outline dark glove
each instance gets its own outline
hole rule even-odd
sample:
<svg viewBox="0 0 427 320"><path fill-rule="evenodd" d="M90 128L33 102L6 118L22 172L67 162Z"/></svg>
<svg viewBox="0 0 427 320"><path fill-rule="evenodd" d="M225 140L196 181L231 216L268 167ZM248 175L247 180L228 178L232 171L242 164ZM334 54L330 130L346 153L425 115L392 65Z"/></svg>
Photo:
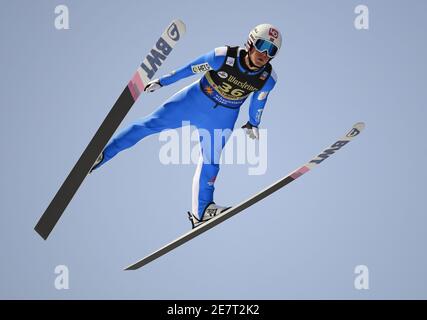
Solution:
<svg viewBox="0 0 427 320"><path fill-rule="evenodd" d="M253 126L249 121L241 128L245 129L246 134L251 138L254 139L259 139L259 130L257 126Z"/></svg>

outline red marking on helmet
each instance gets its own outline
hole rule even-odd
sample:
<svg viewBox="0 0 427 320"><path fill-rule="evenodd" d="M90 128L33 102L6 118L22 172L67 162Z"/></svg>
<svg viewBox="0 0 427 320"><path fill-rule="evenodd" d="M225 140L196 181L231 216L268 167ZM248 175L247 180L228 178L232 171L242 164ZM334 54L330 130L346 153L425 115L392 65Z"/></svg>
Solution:
<svg viewBox="0 0 427 320"><path fill-rule="evenodd" d="M269 31L269 36L273 36L272 37L277 39L279 35L279 33L276 29L272 28L270 28Z"/></svg>

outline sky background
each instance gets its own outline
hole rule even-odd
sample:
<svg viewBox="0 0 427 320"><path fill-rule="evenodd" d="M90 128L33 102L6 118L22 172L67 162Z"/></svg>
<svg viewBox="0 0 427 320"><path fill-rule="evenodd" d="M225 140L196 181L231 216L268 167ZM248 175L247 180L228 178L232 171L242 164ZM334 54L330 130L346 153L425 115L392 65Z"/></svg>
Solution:
<svg viewBox="0 0 427 320"><path fill-rule="evenodd" d="M206 4L199 1L2 1L0 12L0 134L2 149L0 161L0 299L253 299L427 299L426 204L426 109L427 3L423 1L341 1L217 1ZM243 45L251 28L269 21L283 32L284 44L279 56L272 63L278 75L278 82L268 101L260 127L268 129L268 171L262 176L248 176L248 165L224 165L217 180L215 199L221 205L236 204L300 166L344 134L355 122L365 121L366 129L358 138L320 166L273 195L176 250L135 272L123 272L123 268L189 230L186 212L191 207L191 186L195 164L164 166L158 159L162 143L153 135L117 157L86 179L48 240L43 241L33 228L137 67L170 21L181 18L187 24L187 34L178 44L157 75L163 75L187 63L198 56L224 44ZM176 91L195 80L194 76L164 88L153 94L141 96L119 128L151 112ZM70 30L57 30L54 25L55 7L61 4L69 6ZM356 30L354 8L360 4L367 5L370 13L369 30ZM56 265L66 265L69 269L69 290L57 290L54 285ZM356 265L366 265L369 269L369 290L355 290ZM248 119L246 102L235 125L240 127Z"/></svg>

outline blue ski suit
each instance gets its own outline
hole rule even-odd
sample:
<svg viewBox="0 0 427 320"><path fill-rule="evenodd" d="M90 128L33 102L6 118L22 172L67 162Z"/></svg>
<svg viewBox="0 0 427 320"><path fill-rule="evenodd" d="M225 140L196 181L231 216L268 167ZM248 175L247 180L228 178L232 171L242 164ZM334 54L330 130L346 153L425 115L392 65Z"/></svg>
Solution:
<svg viewBox="0 0 427 320"><path fill-rule="evenodd" d="M214 183L219 171L219 161L222 150L231 134L222 135L218 146L218 141L214 143L216 129L225 130L224 132L232 132L238 115L240 107L249 95L252 94L249 109L249 123L253 126L258 126L269 93L275 85L277 77L270 64L256 71L250 71L246 66L243 59L247 52L243 48L226 46L217 48L193 61L187 65L159 79L162 86L169 85L179 80L198 73L205 73L202 78L177 92L149 115L136 121L112 138L103 151L103 160L94 168L97 169L120 152L135 145L140 140L152 134L158 133L163 130L181 127L183 122L189 122L198 129L204 128L209 135L199 135L201 154L193 180L192 197L192 212L201 219L205 208L213 201Z"/></svg>

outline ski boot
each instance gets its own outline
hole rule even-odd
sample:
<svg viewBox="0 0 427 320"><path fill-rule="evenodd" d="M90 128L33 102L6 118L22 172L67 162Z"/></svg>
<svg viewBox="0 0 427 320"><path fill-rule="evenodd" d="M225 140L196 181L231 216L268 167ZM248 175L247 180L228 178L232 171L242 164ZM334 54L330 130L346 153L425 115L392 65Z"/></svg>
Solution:
<svg viewBox="0 0 427 320"><path fill-rule="evenodd" d="M207 221L231 208L232 207L225 207L219 206L212 202L205 209L202 215L202 218L200 219L192 213L188 212L189 219L192 224L193 229L199 226Z"/></svg>

